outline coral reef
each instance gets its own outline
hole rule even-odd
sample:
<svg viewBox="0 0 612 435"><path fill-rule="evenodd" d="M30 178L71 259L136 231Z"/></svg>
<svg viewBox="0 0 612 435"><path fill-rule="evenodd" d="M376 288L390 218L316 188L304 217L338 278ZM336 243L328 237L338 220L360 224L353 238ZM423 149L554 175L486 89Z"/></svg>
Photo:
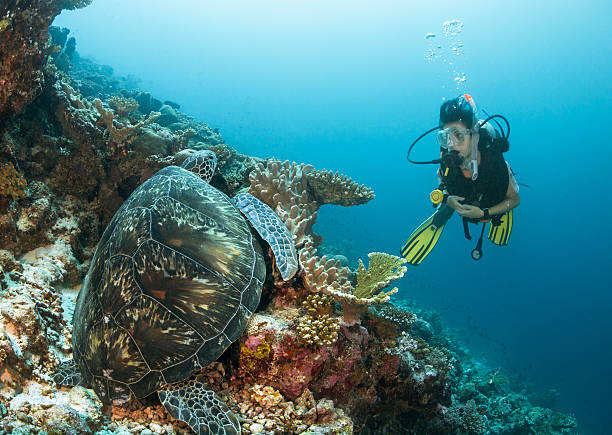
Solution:
<svg viewBox="0 0 612 435"><path fill-rule="evenodd" d="M122 157L127 153L127 149L135 140L140 128L149 125L162 115L158 112L151 112L146 120L140 121L135 124L116 122L113 111L104 108L100 99L95 99L93 103L95 107L100 114L98 125L104 125L106 128L110 137L110 148L112 156Z"/></svg>
<svg viewBox="0 0 612 435"><path fill-rule="evenodd" d="M103 408L97 397L84 387L60 387L51 381L60 360L71 357L71 319L77 294L105 225L133 190L164 166L180 163L195 150L212 149L218 157L218 169L210 184L231 196L246 189L275 209L294 234L302 268L298 276L283 284L271 273L264 285L262 300L241 338L214 363L201 371L207 382L241 420L243 433L533 433L570 433L577 427L574 418L532 405L504 372L479 365L442 327L439 317L410 305L392 305L384 288L404 274L403 260L387 254L371 253L368 268L360 261L356 272L348 268L346 258L316 254L322 239L312 232L318 209L324 204L349 206L367 203L374 193L343 175L305 165L242 155L225 143L218 131L181 113L179 105L133 88L134 79L115 77L111 69L79 57L67 30L53 29L53 42L60 48L43 52L47 25L61 7L80 7L88 1L39 1L35 7L0 6L0 53L14 53L20 43L24 51L0 68L0 129L0 198L7 198L0 210L0 433L190 434L187 424L172 419L155 396ZM23 25L33 25L32 35L27 37ZM272 257L267 256L268 270L273 270Z"/></svg>
<svg viewBox="0 0 612 435"><path fill-rule="evenodd" d="M329 259L325 256L319 258L316 254L316 250L311 247L305 247L300 252L300 260L302 267L302 275L306 290L313 292L322 292L331 296L342 305L343 313L343 320L348 326L357 322L368 306L389 302L390 296L397 292L397 287L385 293L381 291L393 281L401 278L406 273L405 259L383 253L369 253L370 263L367 270L360 259L356 277L357 283L353 286L350 268L341 266L339 260Z"/></svg>
<svg viewBox="0 0 612 435"><path fill-rule="evenodd" d="M3 129L4 123L12 115L19 112L36 97L42 92L43 77L42 69L47 59L48 28L55 17L61 12L62 8L79 8L88 5L92 0L71 1L59 0L43 0L35 2L3 2L0 8L0 63L0 133Z"/></svg>

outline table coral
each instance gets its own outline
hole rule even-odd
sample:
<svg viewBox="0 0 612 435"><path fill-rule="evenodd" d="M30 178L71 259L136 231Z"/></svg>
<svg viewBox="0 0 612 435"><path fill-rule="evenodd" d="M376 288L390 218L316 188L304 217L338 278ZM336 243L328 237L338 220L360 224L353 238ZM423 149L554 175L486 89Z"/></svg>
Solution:
<svg viewBox="0 0 612 435"><path fill-rule="evenodd" d="M338 173L334 174L330 171L315 171L313 166L269 159L265 163L260 163L250 174L250 185L249 192L273 208L294 235L294 241L297 249L309 246L318 246L321 242L321 237L313 233L313 226L316 221L317 211L323 204L334 204L348 206L366 203L374 197L373 191L363 185L359 185L349 178Z"/></svg>
<svg viewBox="0 0 612 435"><path fill-rule="evenodd" d="M306 176L308 184L318 202L322 204L333 204L345 206L350 206L364 204L375 198L373 190L363 185L359 185L350 178L337 172L329 171L324 169L315 171L308 172Z"/></svg>

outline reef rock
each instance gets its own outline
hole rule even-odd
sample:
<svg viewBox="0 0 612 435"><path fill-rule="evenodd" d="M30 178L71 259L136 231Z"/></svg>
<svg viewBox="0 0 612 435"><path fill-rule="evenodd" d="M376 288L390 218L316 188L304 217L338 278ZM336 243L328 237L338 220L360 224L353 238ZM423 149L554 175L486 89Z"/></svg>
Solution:
<svg viewBox="0 0 612 435"><path fill-rule="evenodd" d="M0 63L0 132L3 127L3 121L8 119L11 115L20 111L36 97L41 93L43 81L42 68L47 60L48 29L54 18L65 8L72 9L87 6L92 0L43 0L35 2L3 2L0 8Z"/></svg>

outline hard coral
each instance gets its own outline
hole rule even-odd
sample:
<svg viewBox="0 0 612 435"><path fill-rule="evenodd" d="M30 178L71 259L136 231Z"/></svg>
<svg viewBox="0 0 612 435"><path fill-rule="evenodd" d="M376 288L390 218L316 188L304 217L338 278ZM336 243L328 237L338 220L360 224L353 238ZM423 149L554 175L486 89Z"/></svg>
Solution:
<svg viewBox="0 0 612 435"><path fill-rule="evenodd" d="M27 184L22 174L15 169L12 163L8 163L0 164L0 196L11 197L14 201L25 197Z"/></svg>
<svg viewBox="0 0 612 435"><path fill-rule="evenodd" d="M396 287L387 293L379 291L388 286L390 282L401 278L407 270L406 266L402 266L406 261L406 259L384 253L377 252L373 252L368 254L370 261L368 268L365 268L363 262L359 258L359 266L357 272L357 284L353 294L359 298L375 298L382 301L387 302L390 296L398 291Z"/></svg>
<svg viewBox="0 0 612 435"><path fill-rule="evenodd" d="M111 154L114 156L119 156L127 152L127 147L135 140L140 128L152 123L161 115L159 112L151 112L146 120L140 121L133 125L128 123L124 124L116 121L112 110L108 110L103 107L101 100L95 98L94 104L100 115L98 122L99 125L105 125L108 131L110 138Z"/></svg>
<svg viewBox="0 0 612 435"><path fill-rule="evenodd" d="M115 95L108 98L108 103L119 116L124 116L133 111L138 110L139 104L136 100L130 97L128 98Z"/></svg>
<svg viewBox="0 0 612 435"><path fill-rule="evenodd" d="M401 278L407 269L402 265L406 260L384 253L369 253L370 263L367 271L360 259L357 280L357 286L353 287L351 282L350 271L347 267L341 267L339 261L316 256L316 250L312 248L305 248L300 251L300 260L302 267L302 276L305 287L312 292L322 292L332 296L338 302L342 305L344 322L349 325L358 322L362 313L366 310L369 305L381 304L389 301L391 295L397 292L397 287L386 293L380 291L392 281Z"/></svg>
<svg viewBox="0 0 612 435"><path fill-rule="evenodd" d="M329 293L330 290L340 291L346 293L351 293L352 287L350 280L350 271L348 267L342 267L339 261L333 259L329 259L325 256L319 258L316 254L317 250L310 247L305 247L300 252L299 258L302 267L301 270L304 286L310 291L315 293L320 292Z"/></svg>
<svg viewBox="0 0 612 435"><path fill-rule="evenodd" d="M324 170L311 171L307 175L308 184L318 202L322 204L333 204L345 206L349 206L363 204L368 202L374 198L374 194L373 190L362 185L357 184L345 175Z"/></svg>
<svg viewBox="0 0 612 435"><path fill-rule="evenodd" d="M314 293L308 295L306 300L302 304L305 309L311 313L316 314L333 314L334 308L334 302L333 298L329 295L321 293Z"/></svg>
<svg viewBox="0 0 612 435"><path fill-rule="evenodd" d="M255 384L254 386L250 388L251 396L251 400L257 403L261 406L265 408L270 408L279 404L283 400L283 396L277 390L270 386L263 386L259 384Z"/></svg>
<svg viewBox="0 0 612 435"><path fill-rule="evenodd" d="M260 199L274 209L294 235L294 241L297 249L309 246L318 246L321 242L321 237L314 234L312 227L316 221L317 211L323 204L334 204L348 206L366 203L374 197L373 190L357 184L345 176L325 170L317 171L310 165L291 163L287 161L281 162L270 158L265 165L261 163L251 172L250 177L251 184L249 192Z"/></svg>
<svg viewBox="0 0 612 435"><path fill-rule="evenodd" d="M309 315L305 315L299 319L297 329L298 337L302 343L310 345L314 344L324 346L333 344L338 338L338 332L340 328L339 320L336 318L329 315L324 315L320 316L316 319Z"/></svg>

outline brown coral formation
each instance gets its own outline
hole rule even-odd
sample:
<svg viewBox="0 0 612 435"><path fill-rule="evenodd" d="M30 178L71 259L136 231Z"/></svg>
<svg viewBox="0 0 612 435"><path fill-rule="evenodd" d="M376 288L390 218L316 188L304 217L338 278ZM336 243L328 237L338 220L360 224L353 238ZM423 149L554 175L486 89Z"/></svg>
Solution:
<svg viewBox="0 0 612 435"><path fill-rule="evenodd" d="M12 197L13 201L24 197L27 184L22 174L21 174L16 170L11 162L0 164L0 196Z"/></svg>
<svg viewBox="0 0 612 435"><path fill-rule="evenodd" d="M110 151L113 156L121 157L127 154L129 146L134 142L140 129L154 122L161 114L158 112L151 112L146 120L138 121L135 125L128 122L123 123L116 120L113 111L105 109L102 104L101 100L95 99L93 103L95 107L100 114L100 117L97 124L105 126L109 135L110 141Z"/></svg>
<svg viewBox="0 0 612 435"><path fill-rule="evenodd" d="M63 8L74 8L86 6L92 0L75 1L53 0L43 0L35 2L17 2L13 1L3 2L0 6L0 63L0 132L11 115L19 112L38 95L42 92L44 80L42 70L47 58L48 27Z"/></svg>
<svg viewBox="0 0 612 435"><path fill-rule="evenodd" d="M310 292L322 292L330 295L343 306L345 323L352 324L359 320L359 316L368 305L385 303L397 289L384 294L381 290L393 280L401 278L407 269L400 265L405 261L396 257L380 253L370 253L370 266L366 272L361 261L358 271L356 288L352 283L352 273L337 260L317 256L315 247L321 243L321 237L313 233L313 226L316 221L317 211L323 204L334 204L348 206L363 204L374 198L373 190L356 183L346 176L324 170L317 171L310 165L282 162L272 159L258 165L250 174L250 185L249 192L273 208L285 223L294 236L294 241L299 254L304 285Z"/></svg>
<svg viewBox="0 0 612 435"><path fill-rule="evenodd" d="M321 170L307 173L307 182L318 202L322 204L333 204L345 206L350 206L364 204L368 202L374 198L374 193L371 189L353 182L352 179L338 172L334 173L325 169Z"/></svg>
<svg viewBox="0 0 612 435"><path fill-rule="evenodd" d="M374 195L372 190L354 182L350 178L324 170L316 172L311 165L299 164L269 159L265 163L261 163L250 173L250 185L249 192L260 199L274 209L294 235L294 241L298 249L309 246L318 246L321 242L321 237L314 234L313 227L316 221L317 211L323 204L336 204L346 206L363 204L373 199Z"/></svg>

